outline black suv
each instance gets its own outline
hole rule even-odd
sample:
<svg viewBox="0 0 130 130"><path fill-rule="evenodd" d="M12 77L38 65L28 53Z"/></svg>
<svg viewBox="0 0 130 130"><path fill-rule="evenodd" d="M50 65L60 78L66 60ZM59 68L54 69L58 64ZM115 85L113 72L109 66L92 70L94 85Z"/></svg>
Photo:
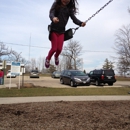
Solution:
<svg viewBox="0 0 130 130"><path fill-rule="evenodd" d="M112 84L116 82L114 70L112 69L100 69L91 71L90 72L88 75L90 76L91 83L97 84L95 85L98 86L102 84L103 83L104 84L108 83L107 84L111 86L114 85Z"/></svg>
<svg viewBox="0 0 130 130"><path fill-rule="evenodd" d="M68 84L73 87L75 87L79 85L85 85L89 86L90 84L90 77L82 71L78 70L66 70L62 71L62 72L60 76L60 83L63 84Z"/></svg>

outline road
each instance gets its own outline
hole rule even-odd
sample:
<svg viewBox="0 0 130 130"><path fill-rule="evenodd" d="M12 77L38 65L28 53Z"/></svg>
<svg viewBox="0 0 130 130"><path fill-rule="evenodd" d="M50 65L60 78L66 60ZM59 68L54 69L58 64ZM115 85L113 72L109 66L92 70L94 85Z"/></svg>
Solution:
<svg viewBox="0 0 130 130"><path fill-rule="evenodd" d="M16 78L6 78L5 76L4 83L7 87L11 82L11 85L14 85L19 84L19 80L22 85L22 82L27 83L31 83L37 86L46 87L50 87L65 88L70 88L70 86L68 85L64 85L60 84L60 80L57 78L53 79L55 78L48 77L32 78L31 78L28 76L24 76L24 79L21 75L19 79L19 77L18 75ZM130 81L116 81L118 82L114 83L113 87L119 87L126 86L130 86ZM94 85L90 85L90 87L97 87ZM107 84L103 87L109 87L111 87L107 85ZM80 87L85 87L85 86L78 86L78 87L82 88ZM86 86L86 88L87 87L89 86Z"/></svg>

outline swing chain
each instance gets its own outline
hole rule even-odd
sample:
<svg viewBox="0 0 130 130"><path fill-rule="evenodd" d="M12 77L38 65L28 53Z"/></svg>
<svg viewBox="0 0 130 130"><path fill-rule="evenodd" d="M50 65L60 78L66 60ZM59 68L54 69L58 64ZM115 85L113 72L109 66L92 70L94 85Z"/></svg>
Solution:
<svg viewBox="0 0 130 130"><path fill-rule="evenodd" d="M114 0L111 0L108 2L102 7L94 14L85 21L86 24L89 20L90 20L97 14L102 10L110 3Z"/></svg>
<svg viewBox="0 0 130 130"><path fill-rule="evenodd" d="M110 0L102 7L94 14L85 21L85 23L86 23L90 20L97 14L102 10L110 3L114 0ZM81 27L80 26L76 28L71 28L74 29L73 36L75 34L76 30L77 30Z"/></svg>

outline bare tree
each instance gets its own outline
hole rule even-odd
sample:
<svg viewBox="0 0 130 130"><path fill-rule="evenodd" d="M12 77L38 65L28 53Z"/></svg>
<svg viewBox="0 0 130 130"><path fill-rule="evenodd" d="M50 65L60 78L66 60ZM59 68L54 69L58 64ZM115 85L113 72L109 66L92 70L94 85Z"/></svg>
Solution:
<svg viewBox="0 0 130 130"><path fill-rule="evenodd" d="M0 61L2 61L2 57L4 56L8 56L7 57L12 54L12 50L11 49L9 50L7 46L6 48L6 45L2 42L0 42Z"/></svg>
<svg viewBox="0 0 130 130"><path fill-rule="evenodd" d="M64 57L65 67L67 69L79 69L82 63L82 60L78 57L81 55L82 47L77 41L70 40L67 46L65 46L63 50L61 55Z"/></svg>
<svg viewBox="0 0 130 130"><path fill-rule="evenodd" d="M113 69L114 67L113 63L106 58L105 62L103 66L103 69Z"/></svg>
<svg viewBox="0 0 130 130"><path fill-rule="evenodd" d="M42 61L41 63L42 59L40 56L37 61L37 66L40 72L42 69Z"/></svg>
<svg viewBox="0 0 130 130"><path fill-rule="evenodd" d="M118 30L115 36L116 36L115 42L115 46L114 50L115 49L118 56L118 69L121 74L122 71L122 73L126 71L124 68L129 68L130 66L130 25L126 26L124 26L120 29Z"/></svg>
<svg viewBox="0 0 130 130"><path fill-rule="evenodd" d="M36 61L33 57L30 62L30 66L31 70L34 70L38 67L36 65Z"/></svg>
<svg viewBox="0 0 130 130"><path fill-rule="evenodd" d="M42 65L41 72L44 73L46 69L45 70L44 64L45 66L45 59L47 58L42 58L42 62L41 60Z"/></svg>
<svg viewBox="0 0 130 130"><path fill-rule="evenodd" d="M21 54L22 52L19 53L15 51L11 51L13 52L8 56L9 57L5 60L9 62L14 61L19 62L25 65L23 66L25 67L27 72L31 69L28 68L30 68L28 64L30 62L28 61L24 58L21 56Z"/></svg>
<svg viewBox="0 0 130 130"><path fill-rule="evenodd" d="M129 68L129 64L128 66L124 57L120 56L118 60L117 69L118 67L119 73L121 76L125 76L125 74Z"/></svg>
<svg viewBox="0 0 130 130"><path fill-rule="evenodd" d="M21 62L23 58L22 59L21 52L19 53L15 51L12 51L7 60L10 61L12 61Z"/></svg>
<svg viewBox="0 0 130 130"><path fill-rule="evenodd" d="M6 45L1 42L0 43L0 60L3 61L1 60L6 60L8 62L14 61L24 63L22 64L27 64L28 62L26 59L21 56L21 52L19 53L11 49L9 51L8 47L4 46Z"/></svg>
<svg viewBox="0 0 130 130"><path fill-rule="evenodd" d="M53 65L51 63L49 69L47 69L48 74L49 73L54 73L52 72L56 71L56 67Z"/></svg>

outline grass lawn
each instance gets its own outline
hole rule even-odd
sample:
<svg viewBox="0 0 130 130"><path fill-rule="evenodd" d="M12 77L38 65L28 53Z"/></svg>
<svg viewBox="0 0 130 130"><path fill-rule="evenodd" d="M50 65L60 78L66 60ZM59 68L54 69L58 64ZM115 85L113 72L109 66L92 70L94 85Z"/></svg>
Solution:
<svg viewBox="0 0 130 130"><path fill-rule="evenodd" d="M120 76L116 76L117 81L130 81L130 78Z"/></svg>
<svg viewBox="0 0 130 130"><path fill-rule="evenodd" d="M112 88L44 88L38 87L40 88L36 87L38 88L20 88L22 89L13 88L9 89L9 88L0 89L0 97L23 97L40 96L82 96L99 95L130 95L130 94L127 93L130 92L130 87L126 87Z"/></svg>

